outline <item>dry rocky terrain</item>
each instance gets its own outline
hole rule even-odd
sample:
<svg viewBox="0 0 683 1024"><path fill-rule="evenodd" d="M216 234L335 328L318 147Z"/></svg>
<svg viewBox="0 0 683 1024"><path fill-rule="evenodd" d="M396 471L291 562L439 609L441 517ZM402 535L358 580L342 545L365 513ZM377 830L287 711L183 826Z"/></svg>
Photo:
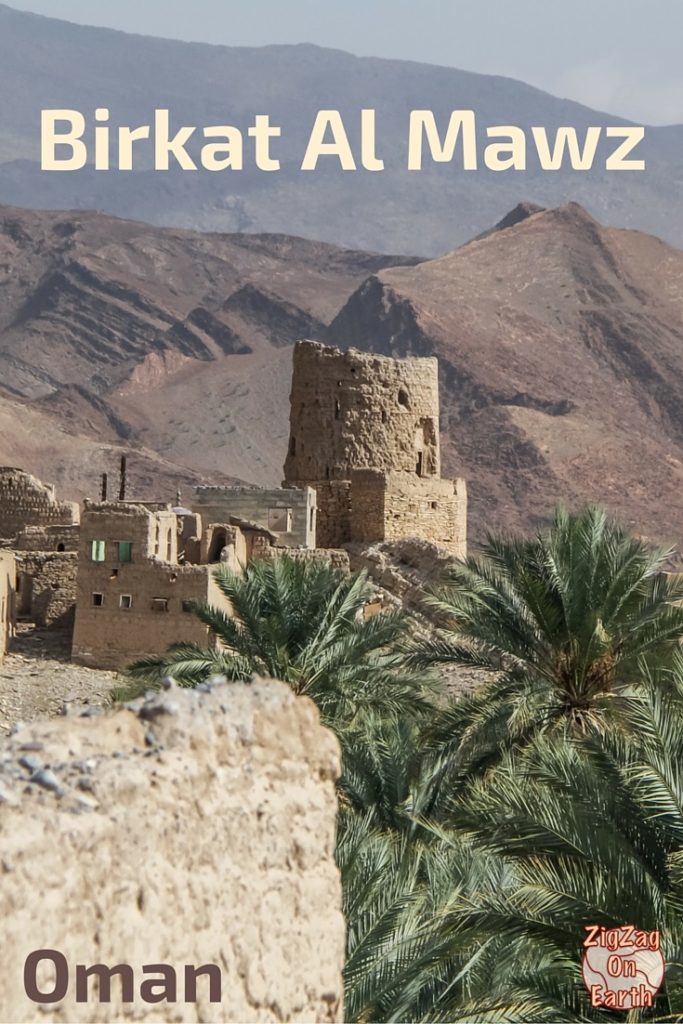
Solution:
<svg viewBox="0 0 683 1024"><path fill-rule="evenodd" d="M69 662L70 634L65 631L43 629L19 623L17 636L12 640L10 651L0 665L0 733L7 733L19 723L29 722L42 717L60 715L66 710L81 710L96 709L108 703L110 691L123 682L117 673L90 669Z"/></svg>
<svg viewBox="0 0 683 1024"><path fill-rule="evenodd" d="M682 544L683 522L679 499L683 473L683 253L646 234L604 227L572 202L553 211L523 204L488 233L438 259L423 262L346 250L285 236L209 235L150 227L90 213L43 213L4 209L0 220L0 463L20 466L58 484L62 497L94 496L102 471L114 471L120 452L129 451L130 493L144 498L173 498L178 485L235 479L273 486L281 482L287 435L292 343L301 335L398 356L435 354L439 357L444 474L467 477L470 497L469 535L475 543L489 529L531 529L546 521L555 501L603 503L647 538Z"/></svg>

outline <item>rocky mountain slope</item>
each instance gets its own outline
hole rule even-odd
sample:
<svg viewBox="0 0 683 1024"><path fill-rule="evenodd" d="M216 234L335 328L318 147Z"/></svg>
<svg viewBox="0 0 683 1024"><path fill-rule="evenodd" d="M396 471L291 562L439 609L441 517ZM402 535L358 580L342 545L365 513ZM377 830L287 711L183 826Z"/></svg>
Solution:
<svg viewBox="0 0 683 1024"><path fill-rule="evenodd" d="M131 486L147 496L174 495L178 484L238 478L260 483L279 481L287 429L290 347L299 336L319 337L356 287L370 275L397 260L279 235L213 235L158 229L93 213L49 213L0 208L0 463L24 466L76 496L94 495L102 472L115 469L121 451L132 451Z"/></svg>
<svg viewBox="0 0 683 1024"><path fill-rule="evenodd" d="M114 469L118 453L129 451L134 489L148 497L173 495L178 484L236 478L262 484L279 484L287 436L292 343L301 336L393 355L436 354L440 362L444 473L468 477L471 504L470 529L475 540L488 528L530 528L544 521L557 500L603 502L646 536L683 544L683 270L683 253L649 235L603 227L575 203L546 211L527 203L510 212L496 228L443 257L423 262L375 255L282 236L205 235L120 221L97 214L0 211L0 463L16 464L58 483L65 498L94 493L101 471Z"/></svg>
<svg viewBox="0 0 683 1024"><path fill-rule="evenodd" d="M475 535L485 526L524 529L544 521L556 500L602 502L650 538L683 543L683 514L679 497L683 486L683 253L648 235L602 227L575 203L552 210L521 206L495 230L439 259L409 268L394 268L372 276L355 293L330 327L329 340L392 354L436 354L440 361L445 466L470 480L471 512Z"/></svg>
<svg viewBox="0 0 683 1024"><path fill-rule="evenodd" d="M683 127L649 128L639 151L648 163L646 172L606 172L605 155L615 144L601 145L593 170L541 172L528 129L544 125L552 137L559 126L575 126L582 141L587 126L619 125L620 119L550 95L512 79L402 61L364 58L308 45L247 48L191 44L86 27L17 11L0 3L0 91L5 99L0 110L0 202L26 207L91 208L152 223L216 231L284 232L358 248L432 255L445 252L486 230L523 197L551 207L575 198L603 222L645 229L683 246L680 158ZM273 149L283 165L275 174L255 170L252 140L245 137L245 166L241 171L150 172L151 146L141 146L141 163L131 172L84 170L70 173L40 172L40 109L65 108L84 112L91 142L94 110L103 106L110 111L109 125L135 126L152 122L155 108L170 109L172 127L232 124L244 132L256 114L268 113L283 132ZM428 163L420 173L406 170L409 112L414 109L432 110L443 135L451 110L475 110L481 142L489 125L518 125L529 137L528 170L495 173L481 163L477 171L464 171L461 163ZM340 110L356 155L363 107L376 110L378 156L385 160L385 171L341 171L336 160L322 160L314 173L299 170L317 110Z"/></svg>

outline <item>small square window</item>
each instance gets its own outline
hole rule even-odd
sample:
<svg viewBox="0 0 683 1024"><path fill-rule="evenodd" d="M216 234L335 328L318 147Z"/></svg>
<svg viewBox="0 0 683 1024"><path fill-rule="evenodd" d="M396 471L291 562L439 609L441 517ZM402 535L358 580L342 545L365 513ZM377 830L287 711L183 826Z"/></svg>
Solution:
<svg viewBox="0 0 683 1024"><path fill-rule="evenodd" d="M132 595L126 594L120 595L119 605L121 609L128 609L132 608L133 601L132 600Z"/></svg>
<svg viewBox="0 0 683 1024"><path fill-rule="evenodd" d="M102 607L104 604L104 595L101 593L92 593L92 605L95 607Z"/></svg>
<svg viewBox="0 0 683 1024"><path fill-rule="evenodd" d="M128 541L118 541L115 545L115 551L116 553L115 560L121 563L131 562L132 558L132 542Z"/></svg>
<svg viewBox="0 0 683 1024"><path fill-rule="evenodd" d="M169 603L168 599L164 598L153 598L151 602L151 610L158 612L169 612Z"/></svg>
<svg viewBox="0 0 683 1024"><path fill-rule="evenodd" d="M194 609L194 602L191 600L182 600L182 611L186 613L193 613Z"/></svg>
<svg viewBox="0 0 683 1024"><path fill-rule="evenodd" d="M105 559L105 542L102 540L93 540L91 546L91 560L95 562L103 562Z"/></svg>

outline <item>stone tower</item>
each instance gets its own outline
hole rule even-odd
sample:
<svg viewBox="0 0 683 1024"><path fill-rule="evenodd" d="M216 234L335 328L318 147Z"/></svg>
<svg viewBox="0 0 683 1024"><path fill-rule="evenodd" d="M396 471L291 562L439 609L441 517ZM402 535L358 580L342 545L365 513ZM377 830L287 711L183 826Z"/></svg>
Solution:
<svg viewBox="0 0 683 1024"><path fill-rule="evenodd" d="M464 481L445 481L440 478L438 367L436 358L409 358L400 360L354 350L343 351L306 340L295 345L291 398L289 447L284 469L286 486L311 486L316 489L318 510L317 544L331 547L352 541L368 542L416 535L439 543L464 555L466 530L466 493Z"/></svg>

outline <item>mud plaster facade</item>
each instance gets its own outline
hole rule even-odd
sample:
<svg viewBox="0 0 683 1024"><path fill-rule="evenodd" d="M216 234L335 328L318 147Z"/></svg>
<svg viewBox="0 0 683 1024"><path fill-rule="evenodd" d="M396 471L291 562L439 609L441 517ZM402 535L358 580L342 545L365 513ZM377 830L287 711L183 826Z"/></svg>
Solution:
<svg viewBox="0 0 683 1024"><path fill-rule="evenodd" d="M0 551L0 663L4 658L13 631L15 619L15 582L16 570L12 553Z"/></svg>
<svg viewBox="0 0 683 1024"><path fill-rule="evenodd" d="M79 508L77 504L57 500L53 485L44 484L35 477L18 469L3 466L0 470L0 538L13 539L28 526L50 527L55 526L70 526L79 522Z"/></svg>
<svg viewBox="0 0 683 1024"><path fill-rule="evenodd" d="M208 630L190 610L189 601L203 600L220 609L229 611L228 603L219 590L212 574L216 565L189 564L179 561L179 540L182 536L182 523L170 507L151 507L138 504L85 502L81 523L76 611L72 651L74 662L99 668L118 669L148 655L165 653L171 644L178 642L195 642L205 647L209 642Z"/></svg>
<svg viewBox="0 0 683 1024"><path fill-rule="evenodd" d="M334 856L340 750L335 736L321 725L315 704L278 682L254 680L251 684L225 684L205 693L173 688L129 709L94 717L65 716L36 722L0 742L0 859L5 873L0 891L0 946L3 956L0 1014L1 1021L110 1022L336 1022L344 1019L342 1004L345 926L341 908L341 883ZM28 999L23 984L25 959L31 952L46 948L64 952L70 971L68 992L57 1002L39 1007ZM92 979L88 1002L76 1002L75 965L123 961L135 971L134 1001L125 1004L119 976L112 979L111 1002L99 1002ZM143 964L168 963L178 976L178 1001L153 1004L140 1000ZM218 964L222 978L220 1002L210 1002L207 977L197 979L197 1002L184 1002L184 965ZM60 787L57 794L38 785L20 764L28 744L34 745L38 761L51 766ZM48 993L55 973L49 960L40 962L35 980Z"/></svg>
<svg viewBox="0 0 683 1024"><path fill-rule="evenodd" d="M217 522L228 521L231 516L255 523L274 534L276 546L314 548L316 544L316 493L311 487L267 489L242 487L201 486L195 489L193 506L206 522Z"/></svg>
<svg viewBox="0 0 683 1024"><path fill-rule="evenodd" d="M294 347L289 447L284 469L285 486L314 487L317 497L317 543L330 548L357 541L368 543L410 536L426 537L462 557L466 554L467 498L465 480L445 481L441 479L439 425L438 366L436 358L411 358L398 360L351 349L345 352L314 342L303 341Z"/></svg>

